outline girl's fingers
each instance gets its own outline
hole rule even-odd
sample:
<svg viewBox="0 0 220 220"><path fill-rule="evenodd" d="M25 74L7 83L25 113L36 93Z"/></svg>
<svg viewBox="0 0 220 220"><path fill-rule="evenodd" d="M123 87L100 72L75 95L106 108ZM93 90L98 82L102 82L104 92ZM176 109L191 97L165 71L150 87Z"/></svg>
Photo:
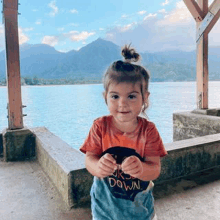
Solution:
<svg viewBox="0 0 220 220"><path fill-rule="evenodd" d="M116 164L116 160L111 156L112 155L108 153L103 156L106 160L107 160L113 163L114 164Z"/></svg>
<svg viewBox="0 0 220 220"><path fill-rule="evenodd" d="M107 172L114 172L115 168L114 166L106 164L107 163L103 163L101 160L99 167L103 170Z"/></svg>
<svg viewBox="0 0 220 220"><path fill-rule="evenodd" d="M136 158L138 157L132 156L131 156L127 158L122 162L122 166L121 164L122 169L126 169L131 166L131 164L136 162Z"/></svg>
<svg viewBox="0 0 220 220"><path fill-rule="evenodd" d="M125 160L122 165L122 171L125 173L132 175L138 174L138 173L142 172L143 167L142 166L141 161L136 156L132 156L130 157L125 159Z"/></svg>
<svg viewBox="0 0 220 220"><path fill-rule="evenodd" d="M107 172L113 172L117 167L116 162L113 157L109 154L105 154L100 160L100 162L99 167L103 170Z"/></svg>
<svg viewBox="0 0 220 220"><path fill-rule="evenodd" d="M128 174L135 173L139 170L140 170L139 166L137 164L133 163L132 162L131 166L127 167L126 169L122 169L123 172L126 173L130 173Z"/></svg>

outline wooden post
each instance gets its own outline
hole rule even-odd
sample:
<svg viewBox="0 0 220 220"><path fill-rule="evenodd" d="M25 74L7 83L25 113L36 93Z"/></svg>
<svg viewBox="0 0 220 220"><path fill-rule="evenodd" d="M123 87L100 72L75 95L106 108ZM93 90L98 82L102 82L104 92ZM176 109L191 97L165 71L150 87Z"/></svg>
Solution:
<svg viewBox="0 0 220 220"><path fill-rule="evenodd" d="M23 128L22 102L21 97L21 93L20 70L19 50L18 27L18 23L17 19L18 11L18 0L3 0L3 9L5 29L6 51L6 58L7 66L6 64L7 72L7 77L8 99L8 122L10 130Z"/></svg>
<svg viewBox="0 0 220 220"><path fill-rule="evenodd" d="M208 109L208 33L204 32L197 43L197 108L200 109ZM204 16L208 13L208 0L198 0L198 4L203 12ZM199 31L199 27L201 22L197 21L197 32Z"/></svg>
<svg viewBox="0 0 220 220"><path fill-rule="evenodd" d="M183 0L197 23L197 32L196 36L197 50L197 109L208 109L208 35L211 30L219 18L220 16L220 0L215 0L208 8L208 0L197 0L197 2L194 0Z"/></svg>

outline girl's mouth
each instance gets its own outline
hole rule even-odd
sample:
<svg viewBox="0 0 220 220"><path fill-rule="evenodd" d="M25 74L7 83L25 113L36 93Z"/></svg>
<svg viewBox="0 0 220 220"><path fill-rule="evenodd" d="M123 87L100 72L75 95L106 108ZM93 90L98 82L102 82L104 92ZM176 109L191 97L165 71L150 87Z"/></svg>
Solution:
<svg viewBox="0 0 220 220"><path fill-rule="evenodd" d="M130 112L119 112L122 114L128 114Z"/></svg>

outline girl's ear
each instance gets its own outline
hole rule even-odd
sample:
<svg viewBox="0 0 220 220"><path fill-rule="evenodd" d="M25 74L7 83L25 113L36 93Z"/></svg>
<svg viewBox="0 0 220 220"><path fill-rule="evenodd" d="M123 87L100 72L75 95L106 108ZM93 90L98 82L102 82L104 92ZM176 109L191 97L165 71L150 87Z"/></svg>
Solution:
<svg viewBox="0 0 220 220"><path fill-rule="evenodd" d="M145 102L147 102L150 95L150 92L146 91L148 92L145 92L144 97Z"/></svg>

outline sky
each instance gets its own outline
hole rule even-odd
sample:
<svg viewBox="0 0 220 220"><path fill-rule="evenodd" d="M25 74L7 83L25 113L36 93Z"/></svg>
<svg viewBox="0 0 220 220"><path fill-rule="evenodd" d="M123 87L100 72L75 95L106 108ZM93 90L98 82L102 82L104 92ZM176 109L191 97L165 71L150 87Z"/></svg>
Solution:
<svg viewBox="0 0 220 220"><path fill-rule="evenodd" d="M66 52L73 50L78 50L86 45L99 38L111 41L120 46L126 44L130 44L137 49L138 52L156 52L168 50L179 50L190 51L196 49L196 23L189 11L182 0L121 0L39 0L35 1L31 0L19 0L18 19L19 35L19 44L47 44L54 47L57 51ZM220 24L219 20L209 34L209 46L220 46ZM0 16L0 52L5 48L4 27L2 16ZM214 0L209 0L210 5Z"/></svg>

